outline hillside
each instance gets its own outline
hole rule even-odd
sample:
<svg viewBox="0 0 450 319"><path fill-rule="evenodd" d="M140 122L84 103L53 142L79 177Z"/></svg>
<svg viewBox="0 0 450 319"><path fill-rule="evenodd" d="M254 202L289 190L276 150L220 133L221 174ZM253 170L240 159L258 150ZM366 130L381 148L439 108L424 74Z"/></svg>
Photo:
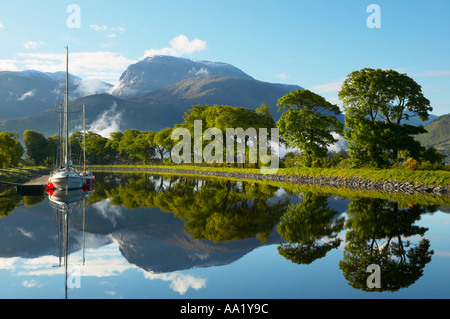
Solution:
<svg viewBox="0 0 450 319"><path fill-rule="evenodd" d="M18 72L0 71L0 121L33 115L58 105L64 100L65 86L65 72L48 73L32 70ZM94 80L85 80L73 75L69 75L69 98L72 100L88 95L100 93L111 89L113 87L109 84Z"/></svg>
<svg viewBox="0 0 450 319"><path fill-rule="evenodd" d="M438 151L447 156L446 163L450 165L450 114L446 114L437 118L429 123L425 128L428 132L418 136L416 139L421 142L422 145L426 147L435 147Z"/></svg>

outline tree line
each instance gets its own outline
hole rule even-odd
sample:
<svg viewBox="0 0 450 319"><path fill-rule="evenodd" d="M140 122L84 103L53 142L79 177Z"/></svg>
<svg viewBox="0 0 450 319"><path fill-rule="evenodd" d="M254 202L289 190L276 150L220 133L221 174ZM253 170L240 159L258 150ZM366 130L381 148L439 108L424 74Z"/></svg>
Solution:
<svg viewBox="0 0 450 319"><path fill-rule="evenodd" d="M281 144L299 151L287 154L284 163L289 166L322 167L335 167L343 162L349 167L369 167L386 168L403 163L407 168L414 169L422 162L443 166L445 157L432 148L425 149L414 137L427 131L423 126L412 126L407 122L410 117L417 117L423 121L428 120L431 110L430 101L424 97L421 87L412 78L393 70L386 70L365 68L351 73L346 77L338 96L343 103L344 115L338 106L326 101L323 97L308 90L296 90L280 98L277 104L281 117L276 123L265 104L256 110L225 105L196 105L186 112L182 123L164 129L158 132L129 129L122 132L113 132L108 139L92 132L86 133L86 159L88 164L148 164L154 162L170 162L171 149L177 142L171 138L173 130L179 127L187 128L194 139L194 121L201 120L203 133L209 128L217 128L223 132L228 128L265 128L269 130L275 127L279 128ZM28 161L36 165L50 165L57 163L59 136L53 136L46 138L39 132L29 130L24 132L24 142ZM16 166L25 152L25 150L18 142L18 136L14 133L2 132L0 136L0 166ZM81 164L84 137L83 132L75 132L70 137L71 157L74 163ZM330 154L329 149L336 142L339 135L345 138L348 143L348 150ZM340 122L338 117L345 118L345 123ZM202 141L205 145L211 141Z"/></svg>

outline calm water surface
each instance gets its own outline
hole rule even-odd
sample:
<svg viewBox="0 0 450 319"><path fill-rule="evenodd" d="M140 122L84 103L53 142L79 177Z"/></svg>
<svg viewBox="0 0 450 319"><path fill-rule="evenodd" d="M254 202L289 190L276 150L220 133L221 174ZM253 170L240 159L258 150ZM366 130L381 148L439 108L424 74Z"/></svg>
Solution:
<svg viewBox="0 0 450 319"><path fill-rule="evenodd" d="M381 298L450 298L450 211L448 199L404 196L390 197L384 194L327 193L318 188L284 188L263 184L210 179L148 175L97 173L95 191L46 194L42 196L2 196L0 200L0 298L49 298L53 299L102 298L226 299ZM379 265L381 288L368 288L368 265Z"/></svg>

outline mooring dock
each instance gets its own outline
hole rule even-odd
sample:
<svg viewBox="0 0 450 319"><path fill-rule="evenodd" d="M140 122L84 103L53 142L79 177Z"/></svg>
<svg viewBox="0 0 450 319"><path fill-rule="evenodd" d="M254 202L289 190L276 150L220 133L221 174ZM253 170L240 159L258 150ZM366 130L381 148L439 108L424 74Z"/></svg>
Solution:
<svg viewBox="0 0 450 319"><path fill-rule="evenodd" d="M43 194L49 178L48 174L35 179L23 184L18 184L17 187L17 192L21 194L22 195L39 195Z"/></svg>

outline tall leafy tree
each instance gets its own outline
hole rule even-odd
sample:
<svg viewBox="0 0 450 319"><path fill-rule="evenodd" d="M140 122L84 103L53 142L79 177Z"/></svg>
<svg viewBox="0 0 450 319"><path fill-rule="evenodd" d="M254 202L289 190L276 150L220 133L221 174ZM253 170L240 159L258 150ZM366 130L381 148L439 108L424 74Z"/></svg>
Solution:
<svg viewBox="0 0 450 319"><path fill-rule="evenodd" d="M299 149L302 153L302 161L305 166L310 166L313 161L327 156L328 147L338 141L332 133L341 133L343 129L343 124L339 122L337 116L341 114L339 107L328 102L323 97L308 90L296 90L279 99L278 103L279 111L283 111L282 116L276 124L280 131L280 136L284 142L289 147Z"/></svg>
<svg viewBox="0 0 450 319"><path fill-rule="evenodd" d="M49 143L46 138L42 133L37 132L33 130L25 130L23 137L26 148L28 158L33 161L37 165L41 165L45 163L45 161L49 155Z"/></svg>
<svg viewBox="0 0 450 319"><path fill-rule="evenodd" d="M117 154L117 151L111 148L108 144L108 139L96 133L91 132L87 132L86 141L86 165L93 164L113 164Z"/></svg>
<svg viewBox="0 0 450 319"><path fill-rule="evenodd" d="M123 133L121 131L117 131L110 134L110 137L107 142L106 146L115 151L116 158L115 156L114 162L118 160L121 155L122 155L120 149L120 141L121 141L123 137Z"/></svg>
<svg viewBox="0 0 450 319"><path fill-rule="evenodd" d="M175 141L171 139L171 135L173 130L172 128L166 128L158 132L153 134L153 140L151 140L151 142L155 147L156 152L158 153L161 159L162 162L164 158L164 155L168 153L170 154L171 148L175 145Z"/></svg>
<svg viewBox="0 0 450 319"><path fill-rule="evenodd" d="M410 152L412 157L417 157L421 151L420 145L412 136L426 131L422 126L415 127L404 123L411 117L417 117L423 121L427 120L432 109L429 100L424 97L420 86L411 78L394 70L386 70L365 68L359 71L355 71L348 75L338 96L342 100L346 116L346 127L345 136L349 143L349 154L355 167L370 164L380 167L391 164L396 161L401 150Z"/></svg>
<svg viewBox="0 0 450 319"><path fill-rule="evenodd" d="M18 165L25 151L23 147L19 141L17 133L5 132L0 132L0 167L14 167Z"/></svg>

